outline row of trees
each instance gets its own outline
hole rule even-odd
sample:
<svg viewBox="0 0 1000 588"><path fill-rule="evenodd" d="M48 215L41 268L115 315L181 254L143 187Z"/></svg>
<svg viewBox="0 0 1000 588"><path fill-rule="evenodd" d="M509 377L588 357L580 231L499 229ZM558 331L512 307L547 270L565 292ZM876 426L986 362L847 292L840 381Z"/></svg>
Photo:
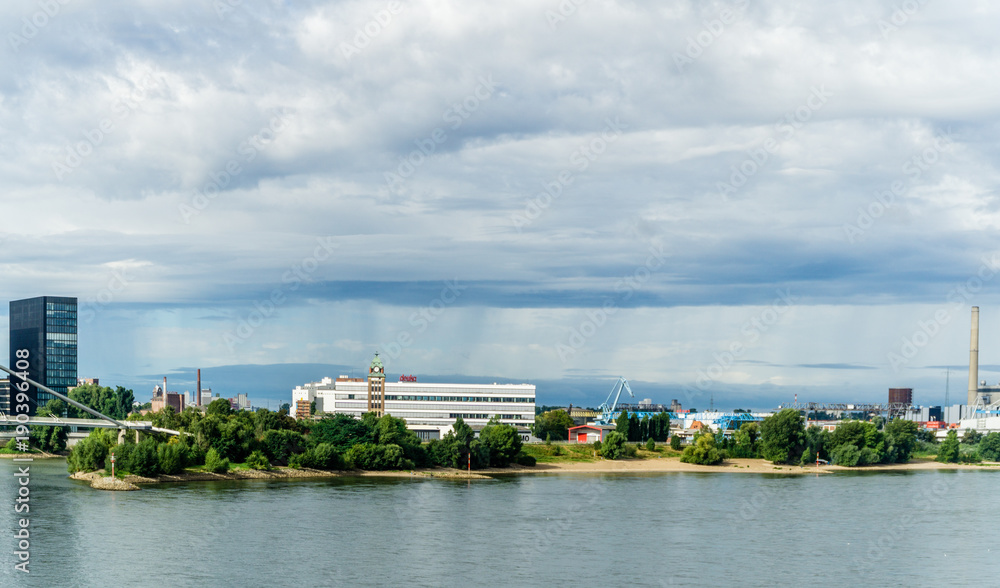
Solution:
<svg viewBox="0 0 1000 588"><path fill-rule="evenodd" d="M882 463L903 463L910 459L918 443L918 428L915 422L899 419L888 421L881 430L875 422L849 421L842 423L831 433L813 425L806 429L801 413L792 409L786 409L764 420L760 425L759 441L754 448L754 442L740 444L734 434L734 443L741 446L741 450L753 453L755 449L759 456L775 463L804 464L814 462L817 458L827 460L837 465L854 466Z"/></svg>
<svg viewBox="0 0 1000 588"><path fill-rule="evenodd" d="M965 462L974 463L984 460L991 461L1000 461L1000 433L992 432L985 435L973 430L967 430L960 443L955 430L950 430L947 435L946 439L942 442L936 460L947 463Z"/></svg>
<svg viewBox="0 0 1000 588"><path fill-rule="evenodd" d="M630 414L626 411L622 411L616 421L615 431L625 436L627 442L645 442L651 438L656 442L666 442L669 436L669 425L670 421L669 414L664 412L658 413L651 418L645 414L641 420L636 413Z"/></svg>
<svg viewBox="0 0 1000 588"><path fill-rule="evenodd" d="M68 460L69 471L92 471L104 467L110 470L109 455L115 453L118 471L145 476L177 473L188 467L205 465L211 471L225 471L231 463L246 463L257 469L267 469L273 464L322 469L354 468L372 470L409 469L418 466L466 467L470 462L473 468L506 466L520 457L521 440L515 428L492 419L476 440L471 428L460 419L444 439L422 444L418 436L407 428L404 419L367 413L359 420L343 414L330 415L317 421L301 422L291 418L283 411L276 413L263 409L252 412L231 410L227 400L212 401L204 413L191 406L178 415L169 406L148 417L155 426L181 431L177 438L155 433L137 444L129 438L119 445L114 430L96 430L73 449Z"/></svg>

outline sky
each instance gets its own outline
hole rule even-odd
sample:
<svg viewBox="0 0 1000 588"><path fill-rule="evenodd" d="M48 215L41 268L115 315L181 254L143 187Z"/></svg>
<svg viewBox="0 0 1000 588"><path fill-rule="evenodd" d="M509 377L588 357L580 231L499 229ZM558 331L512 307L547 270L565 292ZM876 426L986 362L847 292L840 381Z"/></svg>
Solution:
<svg viewBox="0 0 1000 588"><path fill-rule="evenodd" d="M223 397L247 391L255 404L277 406L298 384L365 368L378 350L390 374L415 374L424 381L532 382L540 404L599 405L620 375L628 378L637 397L701 408L768 407L795 399L820 402L885 401L888 387L911 387L919 404L959 403L967 390L970 307L981 306L980 377L1000 382L998 127L1000 53L995 42L1000 6L989 2L892 2L536 0L520 1L40 0L0 4L0 265L8 301L40 295L76 296L80 302L79 375L133 388L140 400L166 375L172 390L193 389L195 367Z"/></svg>

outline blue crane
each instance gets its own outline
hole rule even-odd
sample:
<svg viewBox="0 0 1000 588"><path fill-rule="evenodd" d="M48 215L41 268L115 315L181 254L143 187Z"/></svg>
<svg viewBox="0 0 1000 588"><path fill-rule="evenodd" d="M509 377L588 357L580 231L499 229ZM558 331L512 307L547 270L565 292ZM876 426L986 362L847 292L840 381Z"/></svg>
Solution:
<svg viewBox="0 0 1000 588"><path fill-rule="evenodd" d="M613 387L606 400L599 408L602 414L600 418L595 420L595 424L602 425L606 425L613 424L613 416L623 389L627 391L630 397L635 397L625 377L621 376ZM614 400L612 402L612 396L614 396Z"/></svg>

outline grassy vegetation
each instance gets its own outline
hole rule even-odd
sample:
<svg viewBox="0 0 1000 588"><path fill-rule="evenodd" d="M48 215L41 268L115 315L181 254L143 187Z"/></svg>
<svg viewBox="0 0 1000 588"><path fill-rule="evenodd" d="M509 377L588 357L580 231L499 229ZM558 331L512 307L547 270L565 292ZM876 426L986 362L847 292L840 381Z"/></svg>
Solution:
<svg viewBox="0 0 1000 588"><path fill-rule="evenodd" d="M560 443L549 444L525 444L522 448L522 452L535 458L538 463L579 462L593 462L601 459L598 453L595 457L595 450L592 444ZM671 450L668 444L659 444L654 451L649 451L644 448L637 450L636 459L653 459L663 457L677 457L681 455L680 451Z"/></svg>
<svg viewBox="0 0 1000 588"><path fill-rule="evenodd" d="M595 457L595 450L591 444L551 443L553 444L523 444L521 452L535 458L537 463L572 462L592 462L599 458Z"/></svg>

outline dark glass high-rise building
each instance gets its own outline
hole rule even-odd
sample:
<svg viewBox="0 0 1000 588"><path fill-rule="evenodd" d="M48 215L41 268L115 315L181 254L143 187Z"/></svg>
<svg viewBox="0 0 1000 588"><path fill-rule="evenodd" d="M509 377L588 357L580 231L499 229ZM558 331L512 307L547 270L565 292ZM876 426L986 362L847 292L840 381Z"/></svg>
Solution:
<svg viewBox="0 0 1000 588"><path fill-rule="evenodd" d="M17 371L17 350L28 349L28 377L64 394L77 383L77 298L44 296L10 302L9 310L10 352L10 368ZM31 386L28 390L30 414L34 414L38 407L43 406L55 396Z"/></svg>

